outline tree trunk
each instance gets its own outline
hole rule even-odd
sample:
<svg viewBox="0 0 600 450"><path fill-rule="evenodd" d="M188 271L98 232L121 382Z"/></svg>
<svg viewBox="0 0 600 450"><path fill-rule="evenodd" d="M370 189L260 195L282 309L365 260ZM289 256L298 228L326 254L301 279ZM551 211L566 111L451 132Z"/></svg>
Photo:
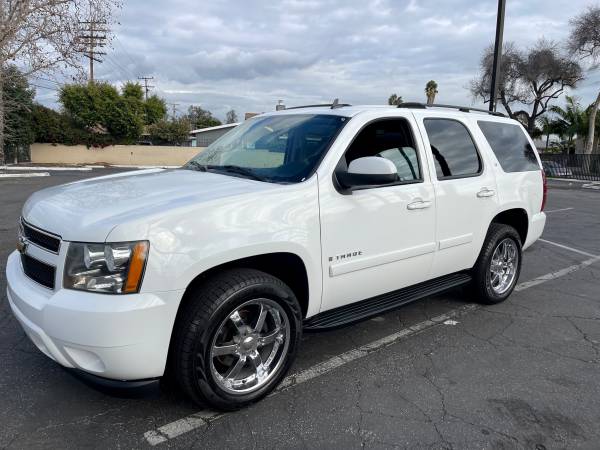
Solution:
<svg viewBox="0 0 600 450"><path fill-rule="evenodd" d="M597 112L600 106L600 91L594 103L591 110L589 119L588 132L587 138L584 150L584 154L591 154L593 149L594 140L595 134L595 125Z"/></svg>
<svg viewBox="0 0 600 450"><path fill-rule="evenodd" d="M548 150L549 142L550 133L548 133L546 139L545 147L545 151L547 151Z"/></svg>

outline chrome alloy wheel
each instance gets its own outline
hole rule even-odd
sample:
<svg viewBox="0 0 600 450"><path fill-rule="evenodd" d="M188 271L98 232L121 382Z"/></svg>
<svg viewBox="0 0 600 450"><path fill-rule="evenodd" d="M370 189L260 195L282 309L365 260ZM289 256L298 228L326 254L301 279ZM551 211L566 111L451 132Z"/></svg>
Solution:
<svg viewBox="0 0 600 450"><path fill-rule="evenodd" d="M516 243L511 238L505 238L497 245L493 253L490 266L490 280L492 289L496 294L501 295L510 289L516 277L519 263L519 255Z"/></svg>
<svg viewBox="0 0 600 450"><path fill-rule="evenodd" d="M285 361L290 339L290 328L289 319L283 307L273 300L262 298L248 301L239 306L221 322L213 339L210 351L210 365L213 378L219 386L228 393L237 394L247 394L264 387Z"/></svg>

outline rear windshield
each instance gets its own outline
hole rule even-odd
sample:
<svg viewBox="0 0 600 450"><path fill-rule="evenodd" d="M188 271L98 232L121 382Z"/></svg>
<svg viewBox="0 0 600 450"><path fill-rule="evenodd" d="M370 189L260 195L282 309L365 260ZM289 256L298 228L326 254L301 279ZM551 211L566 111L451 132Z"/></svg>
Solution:
<svg viewBox="0 0 600 450"><path fill-rule="evenodd" d="M535 155L535 151L521 128L514 124L484 121L478 121L478 124L489 144L496 156L502 168L506 172L519 172L540 170L539 164Z"/></svg>

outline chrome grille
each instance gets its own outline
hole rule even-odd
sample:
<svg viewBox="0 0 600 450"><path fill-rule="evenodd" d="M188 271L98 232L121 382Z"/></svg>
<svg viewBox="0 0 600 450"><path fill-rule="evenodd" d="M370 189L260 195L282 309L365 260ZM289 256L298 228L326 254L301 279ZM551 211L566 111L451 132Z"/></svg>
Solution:
<svg viewBox="0 0 600 450"><path fill-rule="evenodd" d="M22 232L24 237L30 242L37 246L45 249L53 253L58 254L60 247L61 240L59 236L40 229L33 226L21 219Z"/></svg>

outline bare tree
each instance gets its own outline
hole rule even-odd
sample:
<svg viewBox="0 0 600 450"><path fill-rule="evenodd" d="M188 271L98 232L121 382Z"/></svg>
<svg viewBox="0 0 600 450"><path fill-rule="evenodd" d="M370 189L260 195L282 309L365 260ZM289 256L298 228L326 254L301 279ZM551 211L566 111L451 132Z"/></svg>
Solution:
<svg viewBox="0 0 600 450"><path fill-rule="evenodd" d="M228 111L226 115L226 123L228 124L232 124L237 122L238 121L238 117L236 111L233 109L232 109Z"/></svg>
<svg viewBox="0 0 600 450"><path fill-rule="evenodd" d="M510 117L520 120L531 134L535 130L536 122L548 109L551 101L560 97L567 87L574 88L583 77L580 65L570 57L562 54L557 44L542 39L532 48L526 51L519 50L514 43L507 43L502 57L501 72L497 99L502 105ZM483 99L486 104L490 99L490 90L493 55L493 47L491 46L485 50L480 63L480 74L471 82L471 91L474 97Z"/></svg>
<svg viewBox="0 0 600 450"><path fill-rule="evenodd" d="M585 59L589 59L594 68L600 58L600 6L590 6L587 10L570 21L571 29L568 45L569 50ZM594 146L595 126L597 113L600 106L600 91L590 109L587 137L584 149L584 153L591 154Z"/></svg>
<svg viewBox="0 0 600 450"><path fill-rule="evenodd" d="M65 70L70 68L81 69L81 47L77 40L77 36L80 30L81 22L92 19L110 22L114 8L119 6L119 0L0 0L0 164L4 163L4 124L7 106L3 100L4 77L7 72L8 64L16 64L24 75L28 77L37 73L47 74L57 70Z"/></svg>
<svg viewBox="0 0 600 450"><path fill-rule="evenodd" d="M425 92L427 99L427 104L430 105L434 104L435 100L436 94L438 94L438 85L433 79L426 83Z"/></svg>

